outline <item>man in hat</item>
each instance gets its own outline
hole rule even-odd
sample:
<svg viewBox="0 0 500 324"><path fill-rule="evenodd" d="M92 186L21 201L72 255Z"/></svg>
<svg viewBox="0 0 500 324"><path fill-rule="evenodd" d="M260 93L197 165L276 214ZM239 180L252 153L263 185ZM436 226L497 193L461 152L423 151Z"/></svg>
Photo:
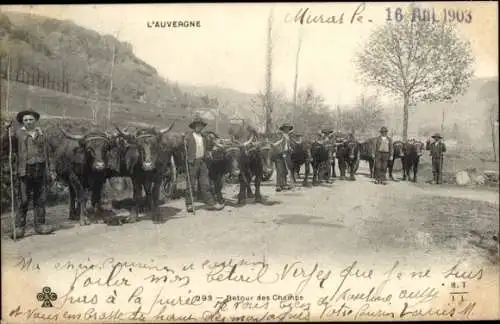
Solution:
<svg viewBox="0 0 500 324"><path fill-rule="evenodd" d="M386 174L389 160L392 159L393 153L393 139L387 136L388 130L386 127L381 127L380 132L380 136L377 137L375 145L375 184L386 184Z"/></svg>
<svg viewBox="0 0 500 324"><path fill-rule="evenodd" d="M208 141L206 137L202 135L201 131L207 124L198 116L188 125L192 130L187 133L185 137L186 158L188 166L186 181L186 194L185 199L187 212L192 212L194 211L192 198L195 182L198 182L201 194L204 198L206 204L213 210L221 210L224 206L216 202L210 189L209 172L207 164L207 159L209 158Z"/></svg>
<svg viewBox="0 0 500 324"><path fill-rule="evenodd" d="M285 123L279 127L279 131L282 137L280 141L282 145L280 151L281 155L276 160L276 172L277 176L276 183L276 191L279 192L283 190L289 190L293 188L287 184L287 176L292 164L291 161L291 141L290 136L294 128L290 123Z"/></svg>
<svg viewBox="0 0 500 324"><path fill-rule="evenodd" d="M433 139L428 139L426 145L426 150L429 150L430 152L432 162L433 184L440 184L442 180L442 175L443 153L446 152L446 147L444 142L442 141L443 137L438 133L437 133L430 137Z"/></svg>
<svg viewBox="0 0 500 324"><path fill-rule="evenodd" d="M40 118L39 112L30 110L26 110L18 113L15 120L22 126L15 130L12 136L13 144L13 150L17 152L17 176L18 174L15 230L14 228L16 238L22 238L25 234L27 211L31 201L33 206L35 231L38 234L49 234L53 232L54 228L46 223L45 215L46 193L46 188L48 184L52 183L53 179L49 166L48 143L45 135L40 128L36 126L37 122ZM7 128L12 127L9 121Z"/></svg>

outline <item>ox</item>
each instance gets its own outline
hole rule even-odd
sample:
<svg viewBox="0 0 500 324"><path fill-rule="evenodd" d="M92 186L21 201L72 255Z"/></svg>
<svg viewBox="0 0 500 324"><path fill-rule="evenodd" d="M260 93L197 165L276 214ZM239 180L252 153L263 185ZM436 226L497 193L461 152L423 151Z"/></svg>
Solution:
<svg viewBox="0 0 500 324"><path fill-rule="evenodd" d="M122 155L125 161L119 164L124 165L127 173L131 172L130 176L133 184L133 197L135 204L135 211L131 221L135 221L138 219L140 207L140 199L144 188L146 199L146 203L152 215L153 222L157 223L161 221L158 207L159 193L166 170L172 154L172 147L168 141L164 142L162 136L169 131L174 126L175 122L168 127L159 131L153 128L143 128L137 129L134 135L124 133L119 127L115 126L118 132L128 143L126 154Z"/></svg>
<svg viewBox="0 0 500 324"><path fill-rule="evenodd" d="M109 134L101 132L91 132L84 135L77 135L71 134L59 128L63 135L72 141L64 143L57 148L55 154L56 158L55 165L55 170L59 180L61 180L68 185L70 194L69 213L69 220L76 220L79 215L80 226L91 224L89 223L86 206L88 198L88 193L92 192L91 203L95 211L101 211L100 203L102 190L106 179L105 172L110 144Z"/></svg>
<svg viewBox="0 0 500 324"><path fill-rule="evenodd" d="M374 177L374 168L375 156L376 142L376 138L370 138L360 143L359 148L360 153L359 156L360 160L368 162L370 173L369 177L372 178Z"/></svg>
<svg viewBox="0 0 500 324"><path fill-rule="evenodd" d="M393 144L393 154L392 159L389 159L388 164L388 170L389 176L391 180L394 180L393 173L393 169L395 162L397 159L401 159L401 163L403 166L404 158L404 142L400 141L394 141ZM403 172L404 174L404 169Z"/></svg>
<svg viewBox="0 0 500 324"><path fill-rule="evenodd" d="M336 155L340 172L340 180L344 180L346 175L346 171L348 168L350 175L350 180L355 180L355 174L358 168L360 159L360 143L353 139L351 139L337 144L337 150Z"/></svg>
<svg viewBox="0 0 500 324"><path fill-rule="evenodd" d="M327 172L326 177L327 183L332 183L331 173L331 169L332 161L336 149L334 144L329 141L321 142L314 141L311 145L311 153L313 172L313 185L318 185L320 182L320 169L326 167Z"/></svg>
<svg viewBox="0 0 500 324"><path fill-rule="evenodd" d="M419 166L420 157L425 148L424 143L420 141L410 141L404 144L403 150L404 154L402 159L403 169L403 180L410 180L410 173L413 169L413 182L417 182L418 164Z"/></svg>
<svg viewBox="0 0 500 324"><path fill-rule="evenodd" d="M266 161L270 161L269 154L274 150L268 150L266 145L260 145L253 142L256 134L252 134L251 138L242 144L239 141L233 140L239 147L238 165L239 179L240 187L238 197L238 204L242 205L246 204L246 200L248 197L248 190L251 185L252 179L254 179L255 189L255 202L263 202L260 190L260 187L265 170L265 169L271 167L266 165Z"/></svg>

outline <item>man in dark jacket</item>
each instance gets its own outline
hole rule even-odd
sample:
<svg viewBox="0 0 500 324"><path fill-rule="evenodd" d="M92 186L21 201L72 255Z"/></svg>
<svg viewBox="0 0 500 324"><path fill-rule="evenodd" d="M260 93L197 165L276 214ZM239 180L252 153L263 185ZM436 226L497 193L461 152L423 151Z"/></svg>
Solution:
<svg viewBox="0 0 500 324"><path fill-rule="evenodd" d="M426 146L426 150L430 151L432 161L433 183L436 184L440 184L442 181L442 173L443 157L443 153L446 152L446 144L442 141L443 137L438 133L437 133L430 137L434 140L427 140Z"/></svg>
<svg viewBox="0 0 500 324"><path fill-rule="evenodd" d="M185 140L186 158L188 165L186 180L186 194L185 198L187 212L194 212L192 197L194 190L195 183L198 182L200 190L206 204L213 210L221 210L224 206L216 202L212 194L210 189L209 172L206 161L209 155L209 151L207 146L208 142L205 136L201 134L202 129L207 125L200 117L196 117L189 125L192 130L185 135Z"/></svg>
<svg viewBox="0 0 500 324"><path fill-rule="evenodd" d="M283 190L291 190L293 187L287 184L287 176L290 171L291 165L291 155L292 149L290 136L294 128L292 124L284 123L279 129L281 135L281 139L274 145L278 144L280 156L276 159L275 163L276 167L276 191L279 192Z"/></svg>
<svg viewBox="0 0 500 324"><path fill-rule="evenodd" d="M22 238L25 234L25 230L27 213L30 202L33 204L35 232L38 234L49 234L54 231L53 227L45 223L46 187L53 179L49 166L48 144L46 136L43 132L36 124L40 117L39 112L28 110L18 112L16 119L22 126L16 129L12 135L13 147L13 151L17 152L17 170L18 180L16 194L17 202L16 206L15 237ZM11 127L10 122L5 126Z"/></svg>
<svg viewBox="0 0 500 324"><path fill-rule="evenodd" d="M389 159L392 159L393 153L393 139L387 136L388 131L386 127L382 127L380 131L380 136L376 137L375 148L375 172L376 184L386 184L386 175L388 164Z"/></svg>

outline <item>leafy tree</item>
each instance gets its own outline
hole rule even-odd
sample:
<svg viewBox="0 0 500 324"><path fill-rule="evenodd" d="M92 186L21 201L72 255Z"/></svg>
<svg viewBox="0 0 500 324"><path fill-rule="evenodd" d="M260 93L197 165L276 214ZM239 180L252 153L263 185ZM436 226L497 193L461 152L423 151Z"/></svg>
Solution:
<svg viewBox="0 0 500 324"><path fill-rule="evenodd" d="M468 89L470 80L473 75L472 66L473 60L469 42L459 38L453 25L448 23L432 23L416 21L411 22L411 12L417 7L410 5L402 22L389 22L373 31L363 49L356 54L355 62L359 70L362 81L368 84L383 88L403 99L403 138L407 139L408 125L408 107L416 102L448 100L462 94Z"/></svg>

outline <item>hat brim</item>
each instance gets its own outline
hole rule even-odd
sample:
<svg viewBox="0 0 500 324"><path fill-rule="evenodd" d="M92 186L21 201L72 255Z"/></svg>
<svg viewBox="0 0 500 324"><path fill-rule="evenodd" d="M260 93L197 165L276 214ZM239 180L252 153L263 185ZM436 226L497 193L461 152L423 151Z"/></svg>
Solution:
<svg viewBox="0 0 500 324"><path fill-rule="evenodd" d="M201 125L203 127L207 126L207 123L200 121L193 121L195 122L191 122L189 125L190 128L194 129L196 125Z"/></svg>
<svg viewBox="0 0 500 324"><path fill-rule="evenodd" d="M434 135L430 137L434 138L438 138L442 139L443 137L438 135Z"/></svg>
<svg viewBox="0 0 500 324"><path fill-rule="evenodd" d="M40 114L38 112L29 110L24 110L26 111L22 111L17 114L16 119L18 122L18 123L22 124L24 116L29 115L35 116L34 117L36 121L37 119L37 122L40 118Z"/></svg>
<svg viewBox="0 0 500 324"><path fill-rule="evenodd" d="M292 126L288 126L289 125L285 126L282 126L278 129L284 131L286 130L289 130L290 131L294 129L294 127Z"/></svg>

